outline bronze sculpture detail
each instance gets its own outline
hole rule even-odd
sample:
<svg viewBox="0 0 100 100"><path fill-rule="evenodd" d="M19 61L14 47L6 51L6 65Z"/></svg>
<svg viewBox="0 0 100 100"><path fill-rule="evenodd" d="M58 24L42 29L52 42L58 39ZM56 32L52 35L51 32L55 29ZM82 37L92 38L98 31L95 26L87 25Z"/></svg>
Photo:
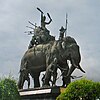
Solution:
<svg viewBox="0 0 100 100"><path fill-rule="evenodd" d="M27 51L25 53L22 59L21 60L20 74L19 78L18 87L19 89L23 88L23 85L26 79L28 82L28 88L30 84L29 74L31 75L34 81L34 87L40 87L39 77L41 72L43 71L47 71L46 72L42 80L43 80L43 86L50 86L49 82L51 81L51 76L53 76L52 85L53 86L57 85L56 84L57 76L57 68L59 68L61 70L62 74L63 86L67 86L70 82L70 79L71 75L76 68L80 69L81 71L85 73L85 71L81 68L80 64L81 58L80 52L78 44L77 44L75 39L69 36L64 37L64 34L66 30L62 26L60 30L60 35L58 40L55 40L55 37L50 35L48 30L45 26L45 25L51 23L52 20L49 14L47 13L50 20L48 23L45 22L45 17L43 16L43 12L38 8L37 8L41 13L41 26L37 26L34 30L35 31L34 36L33 36ZM71 67L69 69L68 63L67 65L67 61L68 59L71 63Z"/></svg>

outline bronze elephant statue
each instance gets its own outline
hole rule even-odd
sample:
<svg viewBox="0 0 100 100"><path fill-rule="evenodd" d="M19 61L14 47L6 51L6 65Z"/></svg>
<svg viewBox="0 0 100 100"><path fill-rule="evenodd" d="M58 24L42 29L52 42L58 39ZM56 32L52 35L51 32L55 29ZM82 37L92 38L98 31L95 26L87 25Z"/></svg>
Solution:
<svg viewBox="0 0 100 100"><path fill-rule="evenodd" d="M63 41L58 40L49 42L50 43L44 44L40 44L34 47L27 50L24 55L21 61L20 74L19 78L18 87L19 89L23 88L23 86L25 79L23 76L23 72L27 74L28 72L31 75L34 80L34 87L40 87L39 77L41 72L44 71L46 71L47 67L51 64L55 57L56 59L57 57L57 63L60 67L62 72L64 68L65 70L66 68L66 70L63 75L63 80L63 85L70 83L70 77L69 77L75 69L75 68L79 68L83 73L84 71L80 66L79 64L81 59L79 48L79 47L76 42L73 38L68 36L63 39ZM69 70L69 67L67 63L67 60L70 60L72 64L72 66ZM28 79L28 74L26 79L27 81ZM26 71L22 69L26 69L28 71ZM47 83L44 84L47 85L48 85L48 81ZM66 74L66 77L64 77L65 76Z"/></svg>

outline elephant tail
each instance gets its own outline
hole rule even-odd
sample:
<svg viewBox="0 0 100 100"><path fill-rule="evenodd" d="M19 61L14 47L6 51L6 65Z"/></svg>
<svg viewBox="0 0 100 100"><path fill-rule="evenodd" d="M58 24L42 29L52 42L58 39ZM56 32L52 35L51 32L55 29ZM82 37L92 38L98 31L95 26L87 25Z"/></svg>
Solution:
<svg viewBox="0 0 100 100"><path fill-rule="evenodd" d="M80 65L79 63L78 67L84 74L85 72Z"/></svg>

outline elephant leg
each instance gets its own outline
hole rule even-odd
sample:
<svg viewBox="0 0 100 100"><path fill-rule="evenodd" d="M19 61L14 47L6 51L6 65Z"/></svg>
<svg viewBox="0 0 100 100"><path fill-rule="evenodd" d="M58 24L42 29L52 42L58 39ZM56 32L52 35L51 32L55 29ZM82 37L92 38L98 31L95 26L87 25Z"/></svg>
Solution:
<svg viewBox="0 0 100 100"><path fill-rule="evenodd" d="M67 80L66 77L68 73L69 69L68 63L65 61L65 64L59 64L59 67L61 71L62 75L62 80L63 82L62 86L65 87L70 83L70 76ZM61 67L60 68L60 66L61 66Z"/></svg>
<svg viewBox="0 0 100 100"><path fill-rule="evenodd" d="M19 76L18 87L19 89L23 89L23 87L25 80L23 76L21 75Z"/></svg>
<svg viewBox="0 0 100 100"><path fill-rule="evenodd" d="M30 74L34 82L34 89L36 87L40 87L39 76L40 76L40 72L35 73L32 71L31 70Z"/></svg>
<svg viewBox="0 0 100 100"><path fill-rule="evenodd" d="M25 79L22 80L22 81L21 88L22 86L22 90L24 85Z"/></svg>
<svg viewBox="0 0 100 100"><path fill-rule="evenodd" d="M20 89L24 88L21 86L21 77L19 77L18 86L19 90Z"/></svg>
<svg viewBox="0 0 100 100"><path fill-rule="evenodd" d="M20 88L21 80L19 76L18 84L17 85L20 90Z"/></svg>
<svg viewBox="0 0 100 100"><path fill-rule="evenodd" d="M53 77L52 86L56 86L57 74L57 73L56 71L53 75Z"/></svg>
<svg viewBox="0 0 100 100"><path fill-rule="evenodd" d="M64 76L67 74L63 71L60 72L64 73L62 75L62 79L63 83L62 86L65 87L66 81Z"/></svg>
<svg viewBox="0 0 100 100"><path fill-rule="evenodd" d="M46 72L45 75L44 80L44 84L42 85L46 86L50 86L49 82L51 79L51 72Z"/></svg>
<svg viewBox="0 0 100 100"><path fill-rule="evenodd" d="M71 81L71 77L68 77L67 81L66 82L66 88L67 86ZM66 81L66 78L65 79Z"/></svg>
<svg viewBox="0 0 100 100"><path fill-rule="evenodd" d="M29 77L27 78L28 84L28 89L30 86L30 78Z"/></svg>
<svg viewBox="0 0 100 100"><path fill-rule="evenodd" d="M63 82L63 86L62 84L63 87L67 87L67 85L71 82L71 78L69 76L68 78L64 77L62 78Z"/></svg>
<svg viewBox="0 0 100 100"><path fill-rule="evenodd" d="M39 78L40 74L36 74L38 75L34 75L34 87L40 87L40 85Z"/></svg>
<svg viewBox="0 0 100 100"><path fill-rule="evenodd" d="M72 65L69 69L69 70L66 76L65 75L66 87L71 81L71 77L70 77L73 72L74 71L76 67L75 67Z"/></svg>
<svg viewBox="0 0 100 100"><path fill-rule="evenodd" d="M63 84L62 86L65 87L71 82L71 78L69 76L66 80L66 76L68 72L68 70L64 71L64 72L62 76Z"/></svg>

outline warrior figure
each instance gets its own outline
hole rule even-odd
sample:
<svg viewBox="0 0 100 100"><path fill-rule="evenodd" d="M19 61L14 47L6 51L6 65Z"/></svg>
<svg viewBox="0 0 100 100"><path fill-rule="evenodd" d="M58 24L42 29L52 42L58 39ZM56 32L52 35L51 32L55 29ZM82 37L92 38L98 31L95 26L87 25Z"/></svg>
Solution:
<svg viewBox="0 0 100 100"><path fill-rule="evenodd" d="M39 44L44 44L49 42L50 41L55 40L55 37L50 35L49 33L51 32L46 28L46 25L51 23L52 20L48 12L47 14L50 20L49 21L49 22L44 21L46 20L46 17L42 11L38 8L37 8L41 13L41 26L36 26L36 23L35 25L33 24L29 21L30 24L35 26L34 31L34 36L32 36L32 40L30 42L28 49L29 49Z"/></svg>
<svg viewBox="0 0 100 100"><path fill-rule="evenodd" d="M66 30L66 29L63 28L63 25L60 30L59 29L60 33L59 40L62 40L64 38L64 34Z"/></svg>
<svg viewBox="0 0 100 100"><path fill-rule="evenodd" d="M48 12L47 14L50 20L49 21L49 22L44 21L46 20L46 16L42 14L45 14L38 8L37 8L41 13L41 27L44 31L46 28L45 26L51 23L52 20Z"/></svg>
<svg viewBox="0 0 100 100"><path fill-rule="evenodd" d="M52 86L54 86L56 82L57 76L57 66L58 68L57 62L57 58L54 58L53 62L47 67L44 79L44 83L42 84L47 85L49 85L50 87L49 81L53 82L52 83ZM51 76L53 76L53 81L51 81Z"/></svg>

